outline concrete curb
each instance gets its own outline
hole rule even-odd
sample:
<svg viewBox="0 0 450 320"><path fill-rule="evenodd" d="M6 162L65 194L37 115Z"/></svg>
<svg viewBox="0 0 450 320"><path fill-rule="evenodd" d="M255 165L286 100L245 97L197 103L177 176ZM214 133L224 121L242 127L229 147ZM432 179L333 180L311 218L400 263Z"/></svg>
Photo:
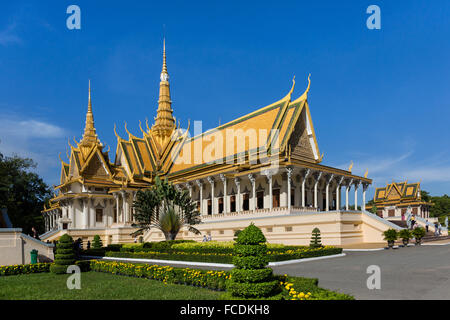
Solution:
<svg viewBox="0 0 450 320"><path fill-rule="evenodd" d="M152 263L156 264L161 263L169 264L182 265L199 266L212 267L233 268L235 265L231 264L211 263L203 262L181 261L175 260L169 260L147 259L123 258L115 257L84 256L81 256L84 258L96 259L100 260L119 261L127 261L139 263ZM318 257L299 259L291 260L276 262L269 262L268 266L272 267L306 262L326 259L342 257L347 255L344 253L338 254Z"/></svg>
<svg viewBox="0 0 450 320"><path fill-rule="evenodd" d="M450 242L446 243L424 243L420 244L423 246L441 246L450 245Z"/></svg>
<svg viewBox="0 0 450 320"><path fill-rule="evenodd" d="M340 254L330 255L318 257L309 258L305 258L301 259L291 260L276 262L269 262L268 266L279 266L291 264L306 262L320 260L334 258L346 256L345 252Z"/></svg>
<svg viewBox="0 0 450 320"><path fill-rule="evenodd" d="M354 252L366 252L381 251L386 249L384 248L375 248L371 249L343 249L343 251Z"/></svg>
<svg viewBox="0 0 450 320"><path fill-rule="evenodd" d="M115 257L109 257L87 256L83 256L81 257L87 258L91 258L100 260L121 261L127 261L139 263L152 263L156 264L161 263L169 264L188 265L197 266L220 267L227 267L231 268L235 266L231 264L210 263L200 262L185 261L171 260L148 259L123 258Z"/></svg>

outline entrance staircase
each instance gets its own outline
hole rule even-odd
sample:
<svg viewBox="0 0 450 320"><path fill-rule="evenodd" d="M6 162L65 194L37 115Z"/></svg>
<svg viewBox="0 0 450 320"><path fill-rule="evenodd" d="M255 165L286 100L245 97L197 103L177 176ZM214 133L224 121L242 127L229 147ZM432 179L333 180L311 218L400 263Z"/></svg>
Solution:
<svg viewBox="0 0 450 320"><path fill-rule="evenodd" d="M435 236L434 232L430 230L426 233L426 235L422 238L422 242L430 242L435 241L446 240L450 239L450 236L448 235ZM406 221L400 220L389 220L389 221L402 228L407 228L407 224Z"/></svg>

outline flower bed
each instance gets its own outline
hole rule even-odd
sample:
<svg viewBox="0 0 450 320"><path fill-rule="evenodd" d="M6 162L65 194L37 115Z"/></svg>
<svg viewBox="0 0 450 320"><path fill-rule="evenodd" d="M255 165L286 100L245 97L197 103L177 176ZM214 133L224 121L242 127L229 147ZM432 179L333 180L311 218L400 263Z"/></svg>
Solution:
<svg viewBox="0 0 450 320"><path fill-rule="evenodd" d="M193 248L185 249L154 250L136 251L132 252L122 250L118 252L107 251L104 256L121 258L148 259L174 260L185 261L205 262L218 263L223 263L232 264L232 248L220 248L220 250L216 250L209 248L206 250L198 250L198 246L193 246ZM269 262L273 262L316 257L338 254L342 253L342 249L328 246L318 248L302 247L294 247L277 248L269 248L267 255Z"/></svg>
<svg viewBox="0 0 450 320"><path fill-rule="evenodd" d="M354 300L353 296L342 293L332 291L328 290L318 287L318 279L311 278L293 277L286 275L280 277L280 283L282 286L283 290L282 294L285 299L294 300Z"/></svg>
<svg viewBox="0 0 450 320"><path fill-rule="evenodd" d="M28 264L16 265L4 266L0 266L0 276L16 275L25 274L36 273L49 272L51 263L37 263L35 264Z"/></svg>
<svg viewBox="0 0 450 320"><path fill-rule="evenodd" d="M111 274L132 276L157 280L161 281L165 283L190 285L207 288L215 290L225 290L225 281L230 277L229 272L221 271L215 271L199 270L187 268L179 268L168 266L164 266L144 264L139 264L115 262L109 262L94 260L91 261L91 271L113 273Z"/></svg>

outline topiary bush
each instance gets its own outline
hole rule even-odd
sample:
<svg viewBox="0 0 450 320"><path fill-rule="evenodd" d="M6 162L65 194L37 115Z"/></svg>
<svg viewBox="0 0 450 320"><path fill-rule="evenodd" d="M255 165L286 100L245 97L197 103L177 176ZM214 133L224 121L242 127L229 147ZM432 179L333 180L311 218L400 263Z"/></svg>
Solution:
<svg viewBox="0 0 450 320"><path fill-rule="evenodd" d="M231 272L231 277L227 284L227 290L233 297L250 298L264 298L278 294L281 290L278 280L273 275L272 269L266 267L268 262L267 253L266 239L261 230L252 223L237 236L233 252L233 263L235 267Z"/></svg>
<svg viewBox="0 0 450 320"><path fill-rule="evenodd" d="M99 235L95 235L94 237L93 244L93 249L99 249L103 247L102 241Z"/></svg>
<svg viewBox="0 0 450 320"><path fill-rule="evenodd" d="M73 241L72 237L65 233L60 239L56 247L56 251L54 264L50 265L50 272L57 274L65 274L68 266L75 264L75 255L73 245Z"/></svg>
<svg viewBox="0 0 450 320"><path fill-rule="evenodd" d="M310 243L310 247L313 248L318 248L322 247L321 238L321 236L320 229L318 229L317 227L313 229L312 233L312 237Z"/></svg>

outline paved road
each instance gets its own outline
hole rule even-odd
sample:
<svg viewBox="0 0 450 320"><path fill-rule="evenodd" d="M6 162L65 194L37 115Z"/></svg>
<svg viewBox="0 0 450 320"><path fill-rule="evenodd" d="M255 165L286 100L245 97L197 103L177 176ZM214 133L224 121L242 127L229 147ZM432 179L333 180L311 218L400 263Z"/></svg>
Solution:
<svg viewBox="0 0 450 320"><path fill-rule="evenodd" d="M345 257L334 258L300 263L289 265L273 267L274 273L314 278L318 278L320 287L353 295L357 299L399 299L403 300L412 299L429 299L433 300L444 299L450 299L450 245L425 245L421 246L378 251L362 252L347 252ZM366 285L367 279L370 275L366 273L367 267L371 265L378 265L381 270L381 290L369 290ZM199 267L191 266L173 265L179 267L186 267L200 269L217 270L230 268ZM158 263L162 265L168 264Z"/></svg>
<svg viewBox="0 0 450 320"><path fill-rule="evenodd" d="M442 246L431 246L427 245L379 251L363 252L347 252L345 257L314 261L276 267L273 268L276 273L281 274L318 278L320 287L354 295L356 299L450 299L450 245ZM366 273L367 267L371 265L378 265L381 270L381 290L369 290L366 285L367 279L370 275Z"/></svg>

